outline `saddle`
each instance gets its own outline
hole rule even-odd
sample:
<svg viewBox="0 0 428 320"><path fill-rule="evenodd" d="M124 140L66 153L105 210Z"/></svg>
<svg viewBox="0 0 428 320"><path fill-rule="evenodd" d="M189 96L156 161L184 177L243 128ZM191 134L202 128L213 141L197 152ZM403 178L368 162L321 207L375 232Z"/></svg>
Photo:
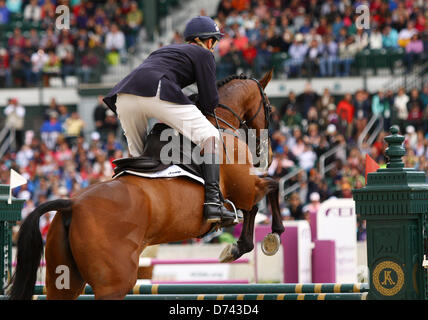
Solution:
<svg viewBox="0 0 428 320"><path fill-rule="evenodd" d="M157 123L146 137L144 143L144 147L143 154L138 157L122 158L112 161L116 166L114 169L114 177L125 171L132 171L140 173L155 173L166 169L172 165L176 165L198 177L203 178L201 169L199 164L195 163L192 159L192 152L201 152L200 147L195 144L178 132L174 137L170 135L166 141L161 141L161 135L164 129L173 129L164 123ZM168 150L168 154L162 154L166 150ZM168 155L166 160L165 155ZM190 148L186 147L184 146L190 146Z"/></svg>
<svg viewBox="0 0 428 320"><path fill-rule="evenodd" d="M161 135L164 129L173 129L164 123L157 123L144 140L144 146L143 155L138 157L120 158L113 161L115 165L113 178L123 174L128 174L129 171L140 173L155 173L165 170L171 166L176 165L193 175L203 180L203 176L200 164L194 162L192 155L198 151L199 155L201 151L200 147L195 144L181 134L176 131L175 137L170 136L167 140L161 139ZM220 200L230 205L235 212L236 218L241 222L243 218L243 214L241 210L237 210L233 203L229 200L224 198L220 190ZM202 238L213 231L218 229L218 224L213 224L211 229L206 233L197 238ZM169 144L167 150L169 150L168 155L168 160L166 161L162 149Z"/></svg>

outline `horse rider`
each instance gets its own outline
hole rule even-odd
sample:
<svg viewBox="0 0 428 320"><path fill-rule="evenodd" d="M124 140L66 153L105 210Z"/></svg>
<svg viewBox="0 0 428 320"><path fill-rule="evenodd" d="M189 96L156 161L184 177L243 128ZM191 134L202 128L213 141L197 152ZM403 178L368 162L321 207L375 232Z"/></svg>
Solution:
<svg viewBox="0 0 428 320"><path fill-rule="evenodd" d="M137 157L143 154L143 137L146 131L149 118L155 118L174 128L196 144L200 146L204 153L204 161L201 166L205 184L204 218L210 223L218 223L222 226L234 225L235 214L225 208L220 198L219 179L219 147L220 133L208 120L203 113L211 113L218 104L218 95L216 83L216 67L213 52L215 45L223 35L214 21L206 16L197 16L188 22L184 31L185 44L173 44L162 47L151 53L147 59L114 87L102 100L117 114L127 140L128 147L132 157ZM199 102L199 108L182 92L183 88L196 82L198 88Z"/></svg>

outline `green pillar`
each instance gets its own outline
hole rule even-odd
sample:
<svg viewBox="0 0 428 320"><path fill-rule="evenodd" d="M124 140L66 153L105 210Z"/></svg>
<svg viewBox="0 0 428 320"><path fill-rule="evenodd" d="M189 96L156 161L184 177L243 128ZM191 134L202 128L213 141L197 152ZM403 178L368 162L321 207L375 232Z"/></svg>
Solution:
<svg viewBox="0 0 428 320"><path fill-rule="evenodd" d="M425 251L424 244L427 238L428 222L428 186L425 172L417 171L413 168L405 168L401 157L405 155L405 149L402 145L404 140L403 136L398 134L399 128L393 125L390 130L392 134L384 138L388 145L386 153L389 159L387 167L368 174L367 184L364 188L353 190L353 195L356 205L356 211L367 223L367 256L370 275L370 287L368 299L428 299L427 276L427 270L422 266Z"/></svg>
<svg viewBox="0 0 428 320"><path fill-rule="evenodd" d="M0 185L0 295L5 295L4 288L8 283L12 274L12 228L21 218L21 211L25 200L23 200L12 198L12 203L8 205L9 189L9 185Z"/></svg>

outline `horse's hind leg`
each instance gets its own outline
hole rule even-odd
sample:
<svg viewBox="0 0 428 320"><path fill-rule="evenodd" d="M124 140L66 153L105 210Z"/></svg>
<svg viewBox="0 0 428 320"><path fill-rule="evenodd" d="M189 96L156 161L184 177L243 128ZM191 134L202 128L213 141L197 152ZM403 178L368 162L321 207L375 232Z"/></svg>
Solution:
<svg viewBox="0 0 428 320"><path fill-rule="evenodd" d="M60 299L67 300L76 299L81 293L84 287L85 283L78 270L70 250L68 239L68 235L61 218L62 213L58 212L54 218L50 226L47 238L45 253L47 265L46 266L46 279L47 299Z"/></svg>
<svg viewBox="0 0 428 320"><path fill-rule="evenodd" d="M70 231L70 238L72 251L75 252L74 257L77 265L84 279L93 289L95 299L112 300L124 299L127 293L132 289L136 282L139 263L139 256L144 247L130 240L126 237L116 237L121 234L118 230L115 235L110 232L107 236L103 234L103 231L95 228L88 223L85 228L84 224L76 223ZM84 234L87 234L90 228L93 236L84 238Z"/></svg>
<svg viewBox="0 0 428 320"><path fill-rule="evenodd" d="M230 262L236 260L244 254L253 250L254 246L253 238L255 217L258 211L258 207L254 206L249 212L244 212L244 219L243 226L240 237L237 244L231 244L226 247L222 252L220 256L220 262Z"/></svg>

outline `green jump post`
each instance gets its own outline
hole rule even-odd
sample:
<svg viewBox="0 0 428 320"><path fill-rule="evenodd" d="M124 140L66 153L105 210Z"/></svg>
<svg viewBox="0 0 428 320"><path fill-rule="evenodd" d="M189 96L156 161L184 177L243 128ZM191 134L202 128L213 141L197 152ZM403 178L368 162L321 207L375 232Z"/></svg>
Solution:
<svg viewBox="0 0 428 320"><path fill-rule="evenodd" d="M4 295L5 286L7 285L11 277L12 271L12 228L16 223L17 221L21 220L21 212L25 200L12 198L12 203L8 205L9 189L9 185L0 185L0 294Z"/></svg>
<svg viewBox="0 0 428 320"><path fill-rule="evenodd" d="M388 145L386 154L389 159L386 167L368 174L366 186L360 189L353 190L353 195L356 205L356 211L367 223L367 255L370 278L368 299L393 299L428 300L427 271L423 266L424 258L427 248L423 247L427 240L428 220L428 186L425 172L416 170L412 168L405 168L402 159L406 152L402 145L405 138L400 134L397 125L390 128L391 135L384 138Z"/></svg>

